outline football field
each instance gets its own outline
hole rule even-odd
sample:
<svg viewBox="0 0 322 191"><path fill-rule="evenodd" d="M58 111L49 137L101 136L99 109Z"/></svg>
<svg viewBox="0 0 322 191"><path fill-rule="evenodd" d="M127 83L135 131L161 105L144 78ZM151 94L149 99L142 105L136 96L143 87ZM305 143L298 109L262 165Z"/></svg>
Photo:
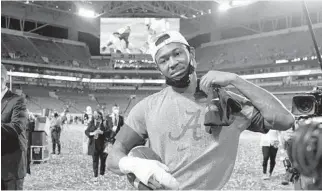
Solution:
<svg viewBox="0 0 322 191"><path fill-rule="evenodd" d="M102 190L133 189L127 181L126 177L120 177L108 171L105 176L100 179L99 183L95 184L91 180L93 176L92 165L92 160L91 156L82 154L83 125L70 125L66 128L64 128L61 135L62 151L61 155L53 155L47 163L39 164L32 164L31 169L31 175L27 175L25 179L24 188L26 190ZM281 185L282 178L285 171L280 157L284 156L278 151L277 159L277 163L271 180L262 180L261 167L262 158L261 149L259 145L260 138L260 134L246 131L241 136L236 164L232 176L230 180L223 189L228 190L241 190L245 189L250 190L292 190L292 185L286 186ZM217 174L213 176L221 176Z"/></svg>

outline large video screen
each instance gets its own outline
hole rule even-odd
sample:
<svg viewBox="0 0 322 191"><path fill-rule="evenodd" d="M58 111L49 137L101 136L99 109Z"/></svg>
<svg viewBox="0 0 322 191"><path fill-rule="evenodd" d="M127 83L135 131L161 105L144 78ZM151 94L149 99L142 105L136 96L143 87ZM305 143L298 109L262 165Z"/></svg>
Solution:
<svg viewBox="0 0 322 191"><path fill-rule="evenodd" d="M148 41L152 36L161 32L166 31L172 30L179 31L180 25L180 19L176 18L101 18L100 35L100 54L118 54L116 53L124 54L148 54Z"/></svg>

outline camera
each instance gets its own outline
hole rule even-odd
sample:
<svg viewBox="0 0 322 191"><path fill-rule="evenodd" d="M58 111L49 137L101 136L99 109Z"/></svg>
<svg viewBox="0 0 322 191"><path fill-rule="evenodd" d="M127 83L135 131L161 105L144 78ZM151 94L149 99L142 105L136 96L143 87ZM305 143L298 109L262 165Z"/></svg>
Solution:
<svg viewBox="0 0 322 191"><path fill-rule="evenodd" d="M314 116L322 116L322 87L315 87L312 91L301 95L294 96L292 100L292 112L296 117L300 117L302 116L306 118Z"/></svg>
<svg viewBox="0 0 322 191"><path fill-rule="evenodd" d="M295 116L296 122L295 120L294 131L295 131L292 137L290 152L290 156L291 168L289 164L288 165L287 171L295 175L294 184L299 183L301 189L318 190L322 190L322 87L315 87L312 91L301 95L294 96L292 100L292 112ZM309 178L309 181L305 181L303 180Z"/></svg>

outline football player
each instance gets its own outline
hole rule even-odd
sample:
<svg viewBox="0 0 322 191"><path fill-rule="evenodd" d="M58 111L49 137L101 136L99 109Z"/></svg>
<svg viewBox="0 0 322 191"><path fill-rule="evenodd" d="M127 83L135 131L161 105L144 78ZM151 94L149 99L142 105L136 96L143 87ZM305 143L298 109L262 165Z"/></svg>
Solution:
<svg viewBox="0 0 322 191"><path fill-rule="evenodd" d="M294 117L276 97L267 91L233 73L217 71L210 71L200 79L200 88L207 93L211 88L212 84L216 84L222 87L232 85L245 96L240 96L231 92L228 93L242 105L242 110L235 116L235 120L230 126L222 127L214 127L209 134L205 129L204 123L205 117L205 104L195 100L194 95L197 85L195 51L179 32L169 31L156 36L150 45L150 51L159 71L165 76L167 87L159 92L147 97L134 106L127 117L124 125L116 137L116 141L108 160L108 168L115 173L121 175L132 173L145 185L152 182L159 187L163 186L168 189L175 189L214 190L221 189L229 179L233 170L236 158L240 134L245 130L266 133L271 129L280 130L288 130L294 123ZM147 137L150 142L150 148L161 158L163 163L157 161L128 156L129 151L137 145L142 145Z"/></svg>

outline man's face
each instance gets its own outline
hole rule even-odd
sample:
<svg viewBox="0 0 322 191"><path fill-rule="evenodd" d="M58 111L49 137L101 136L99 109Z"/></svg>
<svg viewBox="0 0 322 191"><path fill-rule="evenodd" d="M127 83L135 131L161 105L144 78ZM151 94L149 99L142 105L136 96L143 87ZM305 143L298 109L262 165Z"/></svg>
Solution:
<svg viewBox="0 0 322 191"><path fill-rule="evenodd" d="M92 111L91 107L88 106L86 109L86 113L88 114L92 114Z"/></svg>
<svg viewBox="0 0 322 191"><path fill-rule="evenodd" d="M115 115L119 115L119 107L114 107L113 106L112 111Z"/></svg>
<svg viewBox="0 0 322 191"><path fill-rule="evenodd" d="M98 111L94 111L93 116L96 120L97 119L99 118L99 114L96 112Z"/></svg>
<svg viewBox="0 0 322 191"><path fill-rule="evenodd" d="M191 56L187 48L184 44L178 43L171 43L162 47L157 53L155 59L158 67L162 74L167 77L174 80L181 79L188 71L189 63L191 59Z"/></svg>

